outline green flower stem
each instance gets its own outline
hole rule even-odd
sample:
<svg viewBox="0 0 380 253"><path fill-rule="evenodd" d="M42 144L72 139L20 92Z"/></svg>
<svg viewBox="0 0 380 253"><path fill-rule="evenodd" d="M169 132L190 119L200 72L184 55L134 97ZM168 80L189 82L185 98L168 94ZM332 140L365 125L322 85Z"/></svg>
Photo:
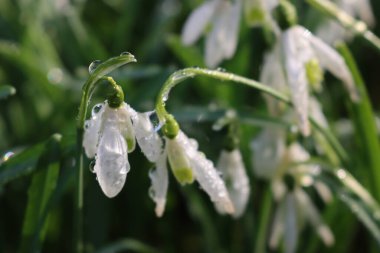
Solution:
<svg viewBox="0 0 380 253"><path fill-rule="evenodd" d="M280 93L273 89L268 86L247 78L237 75L230 73L217 70L212 70L200 68L187 68L175 72L169 77L163 86L158 95L156 103L156 112L158 117L161 122L165 122L170 115L165 108L167 99L172 88L181 82L189 78L192 78L196 76L204 76L211 77L223 81L231 81L236 83L240 83L259 90L272 96L285 103L290 104L290 99L286 96Z"/></svg>
<svg viewBox="0 0 380 253"><path fill-rule="evenodd" d="M257 237L255 245L254 250L255 253L263 253L267 252L266 245L267 242L268 228L270 224L271 216L271 212L273 204L271 192L270 188L270 184L268 183L264 190L264 195L262 199L262 203L261 210L259 218L259 224Z"/></svg>
<svg viewBox="0 0 380 253"><path fill-rule="evenodd" d="M345 60L351 72L360 95L361 100L357 103L353 103L349 102L350 111L355 128L355 133L358 146L361 154L361 160L363 167L368 168L371 174L369 178L373 194L379 202L380 198L380 144L377 131L374 113L372 107L364 82L353 58L349 50L345 44L341 43L336 47Z"/></svg>
<svg viewBox="0 0 380 253"><path fill-rule="evenodd" d="M78 167L77 172L77 187L76 192L77 194L75 206L75 251L79 253L83 252L84 248L83 239L83 175L84 171L83 166L83 151L82 144L83 140L84 124L85 121L89 103L91 96L95 88L97 82L101 79L106 75L115 69L125 64L132 62L136 62L136 60L132 54L124 53L119 56L111 58L108 60L98 65L95 70L91 72L89 77L85 83L82 89L82 96L80 105L79 110L77 124L77 152L76 163Z"/></svg>
<svg viewBox="0 0 380 253"><path fill-rule="evenodd" d="M330 1L326 0L306 0L311 6L330 17L336 20L343 26L355 34L360 36L366 40L366 41L380 52L380 39L374 33L370 31L365 23L357 20L340 9L337 5Z"/></svg>

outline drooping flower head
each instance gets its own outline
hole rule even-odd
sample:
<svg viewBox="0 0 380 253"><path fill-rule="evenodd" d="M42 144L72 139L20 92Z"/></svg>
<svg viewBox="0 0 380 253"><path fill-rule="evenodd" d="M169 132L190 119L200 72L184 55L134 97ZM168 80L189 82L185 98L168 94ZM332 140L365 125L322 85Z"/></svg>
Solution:
<svg viewBox="0 0 380 253"><path fill-rule="evenodd" d="M110 107L107 101L103 103L95 105L92 111L92 117L85 122L85 128L83 144L86 154L89 158L95 158L94 172L96 173L98 182L106 196L111 198L117 195L121 190L126 180L126 176L130 169L128 158L128 152L132 152L135 147L135 140L134 131L132 127L131 116L134 112L127 103L123 103L117 108Z"/></svg>
<svg viewBox="0 0 380 253"><path fill-rule="evenodd" d="M196 42L201 36L208 25L211 25L211 30L207 33L205 49L205 61L207 66L213 68L217 66L223 59L230 59L235 52L237 44L239 26L241 11L241 0L236 0L232 1L228 0L206 0L206 2L191 13L184 26L182 33L182 42L186 45L190 45Z"/></svg>

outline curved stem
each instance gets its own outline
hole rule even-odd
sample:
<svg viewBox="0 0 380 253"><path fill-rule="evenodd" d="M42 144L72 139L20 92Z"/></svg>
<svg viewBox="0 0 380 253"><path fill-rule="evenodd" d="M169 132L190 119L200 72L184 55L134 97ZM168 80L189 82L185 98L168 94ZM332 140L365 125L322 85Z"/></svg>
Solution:
<svg viewBox="0 0 380 253"><path fill-rule="evenodd" d="M276 98L281 101L290 104L290 100L288 97L265 85L250 79L237 75L227 72L216 70L212 70L200 68L186 68L175 72L169 77L160 91L157 98L156 105L156 112L158 117L161 122L165 121L168 114L165 107L166 105L165 103L168 98L171 89L181 82L189 78L192 78L196 76L204 76L211 77L223 81L230 81L241 84L246 85L250 87L255 88Z"/></svg>
<svg viewBox="0 0 380 253"><path fill-rule="evenodd" d="M362 37L370 44L380 53L380 38L375 35L374 33L370 31L365 23L357 20L345 12L340 9L337 5L330 1L324 0L306 0L311 6L323 13L336 20L343 26L347 29L356 34Z"/></svg>

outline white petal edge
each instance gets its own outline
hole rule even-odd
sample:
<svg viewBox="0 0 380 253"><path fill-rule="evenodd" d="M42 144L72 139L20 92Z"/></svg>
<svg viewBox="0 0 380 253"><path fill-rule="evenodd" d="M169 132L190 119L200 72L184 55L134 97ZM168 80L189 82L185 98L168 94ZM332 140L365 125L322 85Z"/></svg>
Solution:
<svg viewBox="0 0 380 253"><path fill-rule="evenodd" d="M222 173L224 181L229 183L227 183L227 189L228 191L235 210L233 217L238 218L243 214L246 208L249 198L250 192L250 188L249 181L240 151L236 148L235 150L229 151L224 150L222 151L217 164L217 167Z"/></svg>
<svg viewBox="0 0 380 253"><path fill-rule="evenodd" d="M199 7L192 12L185 23L182 32L182 43L185 45L190 45L194 43L198 40L201 35L214 14L216 7L218 3L218 0L211 0L207 1Z"/></svg>
<svg viewBox="0 0 380 253"><path fill-rule="evenodd" d="M155 212L157 217L162 217L165 210L167 190L168 188L168 175L167 162L167 158L166 154L162 154L157 160L156 164L156 168L154 170L150 171L149 176L151 180L151 187L149 191L151 197L156 204Z"/></svg>
<svg viewBox="0 0 380 253"><path fill-rule="evenodd" d="M97 145L99 140L102 117L102 115L104 111L105 103L94 105L93 112L95 107L100 106L101 106L100 110L96 113L92 113L92 117L88 120L85 121L83 140L83 146L85 150L86 156L89 158L94 158L96 154Z"/></svg>

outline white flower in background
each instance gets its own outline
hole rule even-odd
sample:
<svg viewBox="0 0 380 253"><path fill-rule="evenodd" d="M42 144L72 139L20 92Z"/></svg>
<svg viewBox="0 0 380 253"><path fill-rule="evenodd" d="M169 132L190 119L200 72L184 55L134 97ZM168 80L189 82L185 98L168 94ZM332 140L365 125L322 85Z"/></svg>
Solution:
<svg viewBox="0 0 380 253"><path fill-rule="evenodd" d="M370 2L369 0L335 0L335 2L339 8L340 8L348 14L354 17L357 17L365 22L369 26L374 26L375 22L374 14L373 14ZM328 19L320 25L316 32L317 37L321 38L321 39L329 44L333 44L340 40L345 40L353 36L343 27L336 21L331 19Z"/></svg>
<svg viewBox="0 0 380 253"><path fill-rule="evenodd" d="M252 141L250 146L252 151L252 160L253 168L254 172L258 177L266 179L272 179L280 166L281 162L282 162L286 147L285 138L285 131L279 128L266 128Z"/></svg>
<svg viewBox="0 0 380 253"><path fill-rule="evenodd" d="M206 0L206 2L192 12L186 22L182 32L182 41L184 45L192 45L199 39L208 25L211 25L211 30L206 34L205 57L206 65L211 68L215 67L224 59L230 59L235 52L237 44L241 11L241 0Z"/></svg>
<svg viewBox="0 0 380 253"><path fill-rule="evenodd" d="M279 34L279 29L277 25L272 16L272 11L279 5L279 0L246 0L245 2L244 9L246 20L249 26L253 27L260 26L267 26L271 27L275 34Z"/></svg>
<svg viewBox="0 0 380 253"><path fill-rule="evenodd" d="M275 249L277 248L282 237L284 238L285 253L292 253L296 252L299 234L299 230L300 224L307 222L311 224L326 246L330 246L334 244L334 237L330 229L322 220L318 210L314 205L306 193L302 188L296 186L296 188L287 192L278 204L274 217L269 243L270 249Z"/></svg>
<svg viewBox="0 0 380 253"><path fill-rule="evenodd" d="M220 156L217 164L217 168L222 172L223 178L225 182L231 199L235 209L235 212L233 213L233 217L237 218L241 216L244 212L248 202L250 193L250 188L249 181L240 151L237 149L233 149L235 150L229 151L223 150Z"/></svg>
<svg viewBox="0 0 380 253"><path fill-rule="evenodd" d="M323 200L330 201L331 197L331 193L328 187L321 181L315 181L314 177L320 173L320 168L314 165L306 164L299 165L295 164L305 162L310 159L309 153L298 143L294 143L289 146L284 154L284 162L282 175L277 174L277 178L272 181L272 189L278 205L274 218L269 244L272 249L277 248L282 235L284 239L285 251L291 253L296 251L299 232L305 222L309 222L314 228L326 246L331 246L334 242L334 237L328 226L323 223L318 210L314 205L302 187L314 186L317 191ZM287 180L292 182L286 182Z"/></svg>
<svg viewBox="0 0 380 253"><path fill-rule="evenodd" d="M271 87L272 88L284 94L289 94L289 89L286 81L286 77L282 66L281 59L281 55L280 44L276 43L273 48L273 49L265 53L264 58L263 64L259 78L260 82ZM284 110L285 104L269 95L265 94L264 95L268 108L268 110L272 116L280 116Z"/></svg>
<svg viewBox="0 0 380 253"><path fill-rule="evenodd" d="M329 71L343 82L353 101L359 101L359 96L350 72L342 57L336 51L321 40L314 36L307 30L300 26L293 26L283 32L281 37L285 68L288 84L291 92L291 96L298 118L300 130L307 137L310 133L310 125L308 119L308 114L309 92L308 85L319 79L314 73L318 71L319 66Z"/></svg>
<svg viewBox="0 0 380 253"><path fill-rule="evenodd" d="M131 115L135 112L125 102L118 108L111 108L106 101L105 103L95 105L92 111L92 117L85 122L85 128L83 144L86 154L89 158L95 157L95 163L94 170L102 190L107 197L111 198L117 195L121 190L126 180L126 176L130 169L128 158L128 152L134 151L135 143L135 138L131 120Z"/></svg>

